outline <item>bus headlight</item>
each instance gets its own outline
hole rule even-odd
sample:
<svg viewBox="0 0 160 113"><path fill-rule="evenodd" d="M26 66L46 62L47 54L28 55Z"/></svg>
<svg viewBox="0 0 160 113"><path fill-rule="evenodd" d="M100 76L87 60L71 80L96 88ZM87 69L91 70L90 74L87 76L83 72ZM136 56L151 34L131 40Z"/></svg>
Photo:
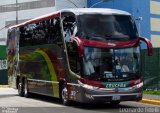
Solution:
<svg viewBox="0 0 160 113"><path fill-rule="evenodd" d="M141 88L143 86L143 82L138 83L140 84L135 85L135 88Z"/></svg>
<svg viewBox="0 0 160 113"><path fill-rule="evenodd" d="M94 90L99 88L100 87L93 86L86 84L84 84L78 80L78 84L79 83L81 87L88 89Z"/></svg>
<svg viewBox="0 0 160 113"><path fill-rule="evenodd" d="M85 87L83 88L94 90L99 88L97 87L85 84L81 87Z"/></svg>

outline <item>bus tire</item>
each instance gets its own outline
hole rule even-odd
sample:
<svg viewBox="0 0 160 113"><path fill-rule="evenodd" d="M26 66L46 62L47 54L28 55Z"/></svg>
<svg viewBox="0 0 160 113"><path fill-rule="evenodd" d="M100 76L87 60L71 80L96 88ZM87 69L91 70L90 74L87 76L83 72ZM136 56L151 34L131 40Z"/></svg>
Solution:
<svg viewBox="0 0 160 113"><path fill-rule="evenodd" d="M61 89L61 97L63 105L67 106L71 103L70 102L68 98L68 91L66 85L63 85Z"/></svg>
<svg viewBox="0 0 160 113"><path fill-rule="evenodd" d="M111 101L110 103L111 105L115 105L115 106L120 104L120 101Z"/></svg>
<svg viewBox="0 0 160 113"><path fill-rule="evenodd" d="M23 97L24 95L23 83L21 82L19 82L18 87L18 92L19 96Z"/></svg>
<svg viewBox="0 0 160 113"><path fill-rule="evenodd" d="M28 82L27 78L24 78L24 83L23 81L24 85L24 97L29 98L30 94L28 88Z"/></svg>
<svg viewBox="0 0 160 113"><path fill-rule="evenodd" d="M16 89L18 89L18 86L20 82L20 77L18 75L16 78Z"/></svg>

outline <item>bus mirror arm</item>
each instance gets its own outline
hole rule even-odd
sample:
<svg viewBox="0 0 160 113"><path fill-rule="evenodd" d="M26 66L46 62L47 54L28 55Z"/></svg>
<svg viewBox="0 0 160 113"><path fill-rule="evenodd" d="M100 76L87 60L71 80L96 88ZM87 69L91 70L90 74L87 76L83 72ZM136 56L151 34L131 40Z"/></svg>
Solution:
<svg viewBox="0 0 160 113"><path fill-rule="evenodd" d="M84 47L81 45L79 45L79 57L83 57L84 55Z"/></svg>
<svg viewBox="0 0 160 113"><path fill-rule="evenodd" d="M84 47L82 41L77 37L73 38L73 39L77 44L79 51L79 57L83 57L84 55Z"/></svg>
<svg viewBox="0 0 160 113"><path fill-rule="evenodd" d="M152 45L150 41L151 40L149 40L146 38L144 38L140 37L140 41L142 41L146 43L147 45L148 52L148 56L152 56L153 52L152 54Z"/></svg>

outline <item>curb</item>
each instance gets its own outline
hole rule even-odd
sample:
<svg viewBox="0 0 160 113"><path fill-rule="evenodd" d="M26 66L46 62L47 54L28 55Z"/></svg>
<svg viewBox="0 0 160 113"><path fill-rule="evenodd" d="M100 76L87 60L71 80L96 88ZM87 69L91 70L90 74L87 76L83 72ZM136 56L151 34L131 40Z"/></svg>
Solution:
<svg viewBox="0 0 160 113"><path fill-rule="evenodd" d="M153 100L147 99L143 99L140 101L138 102L151 104L157 105L160 105L160 101L158 100Z"/></svg>
<svg viewBox="0 0 160 113"><path fill-rule="evenodd" d="M7 85L0 85L0 88L9 88L11 86Z"/></svg>

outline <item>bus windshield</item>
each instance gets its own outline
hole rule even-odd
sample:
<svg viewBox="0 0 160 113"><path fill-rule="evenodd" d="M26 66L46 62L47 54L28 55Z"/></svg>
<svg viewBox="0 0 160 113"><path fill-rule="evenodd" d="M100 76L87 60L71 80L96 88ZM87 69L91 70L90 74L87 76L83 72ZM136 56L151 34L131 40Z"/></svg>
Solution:
<svg viewBox="0 0 160 113"><path fill-rule="evenodd" d="M84 78L93 79L97 80L98 79L105 79L103 80L112 79L131 79L135 78L135 76L139 74L140 68L140 48L138 47L129 48L117 49L105 49L90 47L85 47L84 51L83 64L83 72Z"/></svg>
<svg viewBox="0 0 160 113"><path fill-rule="evenodd" d="M137 29L133 20L130 15L111 15L93 14L83 14L78 16L78 34L83 38L91 40L104 40L102 41L109 40L129 40L134 39L138 37Z"/></svg>

